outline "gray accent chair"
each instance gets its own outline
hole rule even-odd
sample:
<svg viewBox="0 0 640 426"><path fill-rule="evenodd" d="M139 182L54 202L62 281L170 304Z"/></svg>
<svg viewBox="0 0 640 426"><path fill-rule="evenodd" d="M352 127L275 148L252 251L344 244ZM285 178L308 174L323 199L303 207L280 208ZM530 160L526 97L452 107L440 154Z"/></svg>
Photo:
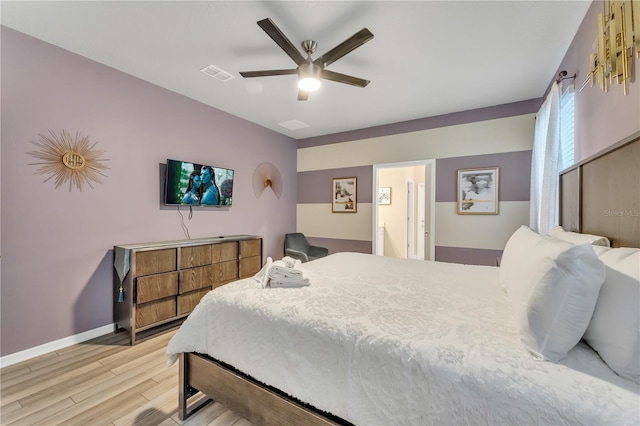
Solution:
<svg viewBox="0 0 640 426"><path fill-rule="evenodd" d="M317 259L328 255L328 249L324 247L314 246L310 245L303 233L289 233L285 235L285 256L289 256L295 259L299 259L301 262L305 262Z"/></svg>

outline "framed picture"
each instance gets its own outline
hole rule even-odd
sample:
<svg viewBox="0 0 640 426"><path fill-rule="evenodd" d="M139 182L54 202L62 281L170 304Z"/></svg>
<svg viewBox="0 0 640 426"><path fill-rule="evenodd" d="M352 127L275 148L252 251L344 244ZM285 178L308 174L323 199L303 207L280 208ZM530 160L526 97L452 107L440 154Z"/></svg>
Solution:
<svg viewBox="0 0 640 426"><path fill-rule="evenodd" d="M381 205L387 205L391 204L391 188L389 187L380 187L378 191L378 204Z"/></svg>
<svg viewBox="0 0 640 426"><path fill-rule="evenodd" d="M498 214L498 204L499 167L490 167L492 168L462 169L458 169L457 188L457 214Z"/></svg>
<svg viewBox="0 0 640 426"><path fill-rule="evenodd" d="M332 178L332 213L357 213L357 177L348 177L346 178Z"/></svg>

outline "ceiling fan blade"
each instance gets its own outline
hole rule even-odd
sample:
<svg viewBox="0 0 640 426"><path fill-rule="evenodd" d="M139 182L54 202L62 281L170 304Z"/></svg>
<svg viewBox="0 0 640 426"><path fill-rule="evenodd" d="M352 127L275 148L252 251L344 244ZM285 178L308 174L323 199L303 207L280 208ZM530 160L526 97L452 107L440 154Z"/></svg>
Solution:
<svg viewBox="0 0 640 426"><path fill-rule="evenodd" d="M366 87L371 81L343 74L323 69L320 74L321 78L333 81L347 84L359 87Z"/></svg>
<svg viewBox="0 0 640 426"><path fill-rule="evenodd" d="M302 65L306 60L300 52L273 22L268 18L263 19L257 22L257 23L280 47L297 65Z"/></svg>
<svg viewBox="0 0 640 426"><path fill-rule="evenodd" d="M272 76L281 75L289 75L298 73L298 69L287 69L283 70L272 70L250 71L240 72L240 75L245 78L254 77Z"/></svg>
<svg viewBox="0 0 640 426"><path fill-rule="evenodd" d="M299 89L298 93L298 97L297 100L300 101L304 101L308 100L309 94L309 92L308 91L304 91L300 89Z"/></svg>
<svg viewBox="0 0 640 426"><path fill-rule="evenodd" d="M375 36L366 28L364 28L323 55L315 60L314 61L315 64L320 66L323 68L328 66L332 63L359 47L373 38Z"/></svg>

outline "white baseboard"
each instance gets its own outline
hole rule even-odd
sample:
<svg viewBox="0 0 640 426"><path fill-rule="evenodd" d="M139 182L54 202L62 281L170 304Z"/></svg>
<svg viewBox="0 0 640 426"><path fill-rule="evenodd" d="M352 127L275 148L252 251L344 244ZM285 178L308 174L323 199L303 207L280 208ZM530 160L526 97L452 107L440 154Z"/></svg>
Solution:
<svg viewBox="0 0 640 426"><path fill-rule="evenodd" d="M114 332L115 328L115 324L110 324L104 326L71 336L15 353L10 354L0 358L0 368L5 367L51 352L76 344Z"/></svg>

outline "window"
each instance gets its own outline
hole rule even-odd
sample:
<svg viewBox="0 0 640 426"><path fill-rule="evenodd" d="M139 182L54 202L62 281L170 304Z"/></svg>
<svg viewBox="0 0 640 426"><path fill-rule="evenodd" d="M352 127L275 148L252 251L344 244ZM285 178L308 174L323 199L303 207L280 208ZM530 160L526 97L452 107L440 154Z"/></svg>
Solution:
<svg viewBox="0 0 640 426"><path fill-rule="evenodd" d="M559 172L573 165L575 160L574 159L574 86L571 85L565 89L560 98L560 145Z"/></svg>

